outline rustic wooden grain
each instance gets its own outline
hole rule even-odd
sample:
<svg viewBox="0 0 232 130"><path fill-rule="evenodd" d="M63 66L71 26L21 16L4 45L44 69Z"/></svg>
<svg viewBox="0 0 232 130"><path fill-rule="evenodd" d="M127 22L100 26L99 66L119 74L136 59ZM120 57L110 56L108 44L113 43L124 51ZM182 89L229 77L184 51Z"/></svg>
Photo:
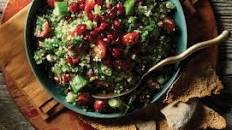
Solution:
<svg viewBox="0 0 232 130"><path fill-rule="evenodd" d="M16 106L12 99L11 98L6 88L3 78L2 73L0 73L0 130L34 130L34 129L31 125L23 116L19 111ZM2 17L2 12L6 4L7 0L0 0L0 21Z"/></svg>
<svg viewBox="0 0 232 130"><path fill-rule="evenodd" d="M225 86L225 90L224 90L222 95L221 95L215 98L218 100L214 100L211 102L211 106L212 104L218 108L218 111L223 110L227 110L222 112L225 116L230 124L228 129L232 129L232 36L228 41L220 45L219 63L219 67L218 72L221 76L223 82ZM28 130L33 129L31 126L24 118L18 110L9 95L4 85L4 80L3 82L2 74L0 74L0 130ZM232 31L232 0L211 0L212 3L215 10L215 12L219 29L219 31L225 29ZM3 9L3 5L5 4L7 0L0 0L0 20L1 18L1 14Z"/></svg>

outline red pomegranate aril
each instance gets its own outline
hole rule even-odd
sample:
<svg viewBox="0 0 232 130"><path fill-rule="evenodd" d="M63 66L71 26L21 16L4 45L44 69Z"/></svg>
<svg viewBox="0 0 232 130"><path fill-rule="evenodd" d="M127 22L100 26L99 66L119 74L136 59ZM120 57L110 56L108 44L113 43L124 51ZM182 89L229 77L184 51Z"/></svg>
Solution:
<svg viewBox="0 0 232 130"><path fill-rule="evenodd" d="M102 5L102 0L95 0L95 3L98 5Z"/></svg>
<svg viewBox="0 0 232 130"><path fill-rule="evenodd" d="M64 84L69 82L71 79L71 75L67 73L63 74L61 78L62 78L62 81Z"/></svg>
<svg viewBox="0 0 232 130"><path fill-rule="evenodd" d="M150 89L155 91L156 90L160 89L160 85L156 82L153 80L151 79L147 81L147 84Z"/></svg>
<svg viewBox="0 0 232 130"><path fill-rule="evenodd" d="M174 20L169 17L168 17L164 18L164 20L162 22L162 26L164 29L165 30L169 33L171 33L175 31L176 31L176 25L174 21Z"/></svg>
<svg viewBox="0 0 232 130"><path fill-rule="evenodd" d="M95 0L86 0L85 4L85 8L84 9L86 13L88 13L93 9L94 9L95 4L96 6Z"/></svg>
<svg viewBox="0 0 232 130"><path fill-rule="evenodd" d="M76 57L73 57L72 59L72 63L75 65L79 63L80 62L80 58Z"/></svg>
<svg viewBox="0 0 232 130"><path fill-rule="evenodd" d="M88 18L93 21L95 16L94 15L92 12L88 12L87 15Z"/></svg>
<svg viewBox="0 0 232 130"><path fill-rule="evenodd" d="M107 21L107 17L105 16L101 16L101 20L102 22L106 22Z"/></svg>
<svg viewBox="0 0 232 130"><path fill-rule="evenodd" d="M80 35L84 33L87 29L87 26L85 24L81 24L77 26L75 30L75 35Z"/></svg>
<svg viewBox="0 0 232 130"><path fill-rule="evenodd" d="M107 35L107 39L108 38L112 41L116 39L118 37L113 33L111 33Z"/></svg>
<svg viewBox="0 0 232 130"><path fill-rule="evenodd" d="M98 34L98 32L94 30L95 31L91 31L90 34L92 37L96 37Z"/></svg>
<svg viewBox="0 0 232 130"><path fill-rule="evenodd" d="M100 112L104 110L106 107L106 103L104 101L100 100L96 100L94 103L94 109L96 112Z"/></svg>
<svg viewBox="0 0 232 130"><path fill-rule="evenodd" d="M107 29L109 25L107 22L102 22L99 27L101 31L103 31Z"/></svg>
<svg viewBox="0 0 232 130"><path fill-rule="evenodd" d="M68 10L69 12L74 13L78 12L78 3L74 2L73 2L69 5Z"/></svg>
<svg viewBox="0 0 232 130"><path fill-rule="evenodd" d="M103 41L108 44L112 41L108 38L103 38Z"/></svg>
<svg viewBox="0 0 232 130"><path fill-rule="evenodd" d="M86 39L88 42L93 42L94 41L94 37L92 35L88 35L87 34Z"/></svg>
<svg viewBox="0 0 232 130"><path fill-rule="evenodd" d="M101 59L102 57L102 59L106 57L106 51L107 51L106 47L106 43L104 41L100 40L99 41L98 39L97 44L94 48L94 51L96 55L100 56Z"/></svg>
<svg viewBox="0 0 232 130"><path fill-rule="evenodd" d="M124 35L122 39L122 43L125 45L131 45L136 43L139 39L139 32L135 31L134 32L130 32Z"/></svg>
<svg viewBox="0 0 232 130"><path fill-rule="evenodd" d="M122 3L118 3L116 6L117 8L117 15L124 15L125 13L124 7Z"/></svg>
<svg viewBox="0 0 232 130"><path fill-rule="evenodd" d="M100 23L101 21L101 16L97 15L95 15L93 19L94 22Z"/></svg>
<svg viewBox="0 0 232 130"><path fill-rule="evenodd" d="M117 15L117 11L118 11L116 6L115 6L113 7L111 8L113 9L108 10L107 16L112 19L114 19Z"/></svg>
<svg viewBox="0 0 232 130"><path fill-rule="evenodd" d="M112 8L112 4L107 4L106 7L107 9L111 9Z"/></svg>
<svg viewBox="0 0 232 130"><path fill-rule="evenodd" d="M109 59L104 59L102 62L104 65L109 66L111 65L111 60Z"/></svg>
<svg viewBox="0 0 232 130"><path fill-rule="evenodd" d="M120 57L121 56L123 52L122 49L118 48L113 48L112 51L112 56L116 58Z"/></svg>
<svg viewBox="0 0 232 130"><path fill-rule="evenodd" d="M116 60L116 62L115 60L113 65L115 66L113 67L119 70L128 70L128 69L130 65L129 64L131 63L124 61L120 60Z"/></svg>
<svg viewBox="0 0 232 130"><path fill-rule="evenodd" d="M83 106L84 106L88 105L91 99L91 97L89 93L80 93L78 97L77 98L77 104Z"/></svg>
<svg viewBox="0 0 232 130"><path fill-rule="evenodd" d="M121 22L119 20L115 20L114 23L114 29L121 29Z"/></svg>
<svg viewBox="0 0 232 130"><path fill-rule="evenodd" d="M51 30L50 26L48 21L47 20L43 23L42 27L42 31L41 31L37 33L36 32L36 37L43 38L47 37L49 34Z"/></svg>
<svg viewBox="0 0 232 130"><path fill-rule="evenodd" d="M73 57L69 56L66 58L66 62L72 65L75 65L79 63L80 61L81 60L77 57Z"/></svg>
<svg viewBox="0 0 232 130"><path fill-rule="evenodd" d="M55 6L55 0L47 0L48 5L50 8L54 8Z"/></svg>
<svg viewBox="0 0 232 130"><path fill-rule="evenodd" d="M84 10L85 6L85 0L80 0L78 1L79 5L79 9Z"/></svg>

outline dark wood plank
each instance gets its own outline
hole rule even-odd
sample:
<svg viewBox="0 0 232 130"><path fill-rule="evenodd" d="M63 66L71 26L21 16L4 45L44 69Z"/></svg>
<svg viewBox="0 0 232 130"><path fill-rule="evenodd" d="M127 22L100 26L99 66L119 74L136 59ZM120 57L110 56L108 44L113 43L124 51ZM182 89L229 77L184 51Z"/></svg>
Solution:
<svg viewBox="0 0 232 130"><path fill-rule="evenodd" d="M232 31L232 0L212 0L212 3L214 8L217 21L219 29L219 31L226 29ZM226 76L228 75L232 75L232 37L230 37L228 41L220 45L220 48L219 53L220 51L219 58L219 65L220 71L219 71L221 75Z"/></svg>

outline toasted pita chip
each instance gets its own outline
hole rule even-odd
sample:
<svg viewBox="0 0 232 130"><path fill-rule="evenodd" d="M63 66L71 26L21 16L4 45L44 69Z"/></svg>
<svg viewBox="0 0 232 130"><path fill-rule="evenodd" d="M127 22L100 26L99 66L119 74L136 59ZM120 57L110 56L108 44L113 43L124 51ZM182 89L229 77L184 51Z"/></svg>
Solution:
<svg viewBox="0 0 232 130"><path fill-rule="evenodd" d="M175 84L170 88L164 101L164 102L169 103L173 102L174 101L179 101L186 102L193 98L202 98L207 96L211 96L213 94L219 94L220 92L223 88L223 86L221 82L215 72L212 66L208 61L201 57L204 57L204 55L200 55L193 60L189 62L185 69L183 71L181 76Z"/></svg>
<svg viewBox="0 0 232 130"><path fill-rule="evenodd" d="M225 129L226 127L226 121L220 114L216 112L212 109L205 105L201 104L199 104L196 112L194 116L190 122L188 130L189 129Z"/></svg>

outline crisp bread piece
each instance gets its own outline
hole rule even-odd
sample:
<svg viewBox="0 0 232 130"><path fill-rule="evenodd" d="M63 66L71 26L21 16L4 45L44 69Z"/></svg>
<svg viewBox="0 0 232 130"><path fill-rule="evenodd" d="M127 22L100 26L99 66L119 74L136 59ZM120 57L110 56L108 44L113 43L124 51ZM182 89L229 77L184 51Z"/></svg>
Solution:
<svg viewBox="0 0 232 130"><path fill-rule="evenodd" d="M226 120L218 113L214 111L214 110L203 104L199 104L196 112L189 124L187 128L188 129L195 129L225 129L226 127Z"/></svg>
<svg viewBox="0 0 232 130"><path fill-rule="evenodd" d="M192 100L186 103L180 102L174 102L168 105L160 111L164 114L164 115L166 119L169 126L174 130L182 130L189 122L194 114L197 107L198 101L199 100Z"/></svg>
<svg viewBox="0 0 232 130"><path fill-rule="evenodd" d="M167 94L166 98L163 102L170 103L174 101L179 101L186 102L193 98L202 98L207 96L211 96L213 94L218 94L221 92L219 91L223 89L223 86L211 64L205 59L205 55L202 54L191 60L183 71L181 76L175 84L170 89Z"/></svg>
<svg viewBox="0 0 232 130"><path fill-rule="evenodd" d="M212 109L204 105L201 107L203 108L202 111L203 109L202 113L202 117L201 121L202 120L200 124L202 124L198 127L201 129L205 129L209 128L214 129L222 129L226 128L226 122L224 118Z"/></svg>
<svg viewBox="0 0 232 130"><path fill-rule="evenodd" d="M212 109L207 106L204 105L200 103L197 108L196 112L193 117L190 121L190 122L186 127L181 129L182 130L194 130L211 129L225 129L226 127L226 122L224 118ZM157 120L157 124L158 130L172 130L168 125L168 124L164 117L158 121Z"/></svg>

